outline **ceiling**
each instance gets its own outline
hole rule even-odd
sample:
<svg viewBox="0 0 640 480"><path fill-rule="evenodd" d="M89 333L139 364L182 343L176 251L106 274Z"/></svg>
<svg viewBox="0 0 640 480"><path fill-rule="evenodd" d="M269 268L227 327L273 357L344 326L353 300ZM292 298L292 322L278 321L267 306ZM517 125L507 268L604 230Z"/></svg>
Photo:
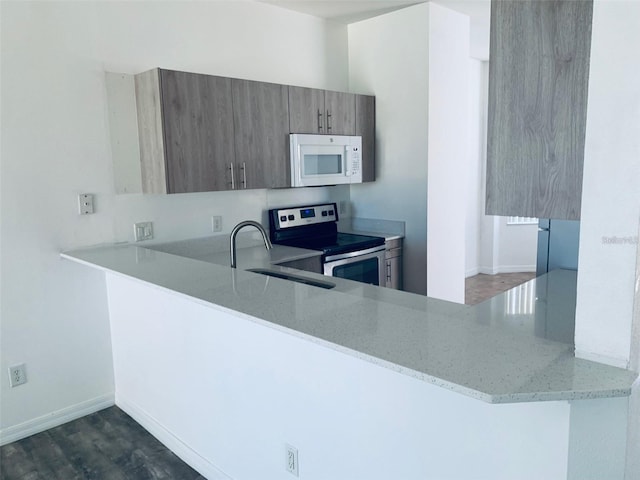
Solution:
<svg viewBox="0 0 640 480"><path fill-rule="evenodd" d="M430 1L467 15L470 17L470 55L475 58L487 61L489 53L490 0L354 0L256 0L269 4L345 24L353 23L413 5Z"/></svg>
<svg viewBox="0 0 640 480"><path fill-rule="evenodd" d="M430 0L310 0L258 0L263 2L299 12L343 23L352 23L413 5L420 3L425 3ZM431 0L437 3L470 16L472 21L489 23L490 0Z"/></svg>

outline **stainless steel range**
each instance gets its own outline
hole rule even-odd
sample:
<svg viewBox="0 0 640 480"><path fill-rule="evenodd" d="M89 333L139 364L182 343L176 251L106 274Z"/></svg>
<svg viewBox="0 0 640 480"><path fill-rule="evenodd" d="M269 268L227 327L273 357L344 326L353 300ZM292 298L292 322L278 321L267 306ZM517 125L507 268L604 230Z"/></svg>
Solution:
<svg viewBox="0 0 640 480"><path fill-rule="evenodd" d="M270 236L272 243L296 247L322 251L323 271L325 275L353 280L375 285L380 285L385 276L385 239L380 237L343 233L337 231L338 212L335 203L273 209L269 210Z"/></svg>

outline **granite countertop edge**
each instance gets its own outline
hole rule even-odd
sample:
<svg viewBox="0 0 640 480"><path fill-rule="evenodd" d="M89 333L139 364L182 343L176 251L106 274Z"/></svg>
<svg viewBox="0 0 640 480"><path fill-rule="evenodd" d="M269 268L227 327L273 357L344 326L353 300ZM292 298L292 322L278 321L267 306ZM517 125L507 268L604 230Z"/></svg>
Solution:
<svg viewBox="0 0 640 480"><path fill-rule="evenodd" d="M503 391L501 387L493 388L490 384L482 388L454 380L455 376L440 375L429 372L429 368L416 368L386 359L381 356L338 341L323 338L264 317L249 306L242 311L220 303L200 292L195 291L189 286L173 286L161 279L145 278L145 274L139 273L135 265L130 265L127 260L138 256L145 248L129 244L99 246L60 253L60 257L94 268L138 281L187 298L196 302L298 337L326 347L434 385L492 404L581 400L630 396L632 384L638 378L635 372L576 358L565 348L559 348L562 364L568 366L568 371L573 371L574 365L586 369L597 368L599 373L604 371L606 378L593 380L593 384L586 388L549 387L545 390ZM231 272L231 268L165 253L154 251L150 263L160 265L170 261L172 273L176 267L187 270L197 269L200 275L225 277L225 272L246 279L263 276L241 270ZM378 300L354 298L354 293L349 291L349 302L363 308ZM279 263L304 257L304 252L293 252L291 257L280 255ZM294 287L283 280L274 283L283 293ZM556 380L563 375L550 368L548 373ZM328 290L323 295L344 295L339 290L335 292ZM228 287L226 279L221 277L220 284L224 289ZM251 267L268 267L268 261ZM385 304L386 309L403 307ZM315 288L297 284L296 288ZM567 385L572 382L567 378ZM537 376L539 372L531 371ZM373 304L378 308L382 306Z"/></svg>

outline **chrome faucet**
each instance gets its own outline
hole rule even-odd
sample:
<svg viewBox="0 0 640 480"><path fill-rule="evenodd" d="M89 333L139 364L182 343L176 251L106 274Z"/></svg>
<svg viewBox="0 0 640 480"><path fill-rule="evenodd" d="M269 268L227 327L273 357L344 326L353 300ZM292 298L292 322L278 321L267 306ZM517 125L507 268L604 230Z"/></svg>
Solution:
<svg viewBox="0 0 640 480"><path fill-rule="evenodd" d="M272 249L272 245L264 228L260 223L253 221L249 220L247 221L243 221L237 224L232 230L230 236L230 264L231 268L236 268L237 253L236 252L236 237L239 231L243 228L248 226L252 226L259 230L262 236L267 250Z"/></svg>

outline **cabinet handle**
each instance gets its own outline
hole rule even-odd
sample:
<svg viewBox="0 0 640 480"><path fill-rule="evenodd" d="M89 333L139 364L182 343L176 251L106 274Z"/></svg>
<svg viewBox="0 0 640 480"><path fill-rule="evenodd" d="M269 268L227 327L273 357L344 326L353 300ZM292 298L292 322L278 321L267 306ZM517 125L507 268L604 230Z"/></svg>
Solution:
<svg viewBox="0 0 640 480"><path fill-rule="evenodd" d="M389 259L386 263L387 271L387 280L389 281L391 278L391 262Z"/></svg>
<svg viewBox="0 0 640 480"><path fill-rule="evenodd" d="M243 183L243 188L245 189L247 188L246 169L246 162L243 162L241 169L242 169L243 176L242 185Z"/></svg>
<svg viewBox="0 0 640 480"><path fill-rule="evenodd" d="M318 126L318 130L321 131L323 127L322 126L322 114L319 108L318 111L317 116Z"/></svg>
<svg viewBox="0 0 640 480"><path fill-rule="evenodd" d="M331 124L331 118L332 116L328 109L326 112L327 124L327 131L331 130L332 129Z"/></svg>
<svg viewBox="0 0 640 480"><path fill-rule="evenodd" d="M234 190L235 188L234 169L233 163L230 163L230 167L229 167L231 179L230 185L231 183L231 189Z"/></svg>

